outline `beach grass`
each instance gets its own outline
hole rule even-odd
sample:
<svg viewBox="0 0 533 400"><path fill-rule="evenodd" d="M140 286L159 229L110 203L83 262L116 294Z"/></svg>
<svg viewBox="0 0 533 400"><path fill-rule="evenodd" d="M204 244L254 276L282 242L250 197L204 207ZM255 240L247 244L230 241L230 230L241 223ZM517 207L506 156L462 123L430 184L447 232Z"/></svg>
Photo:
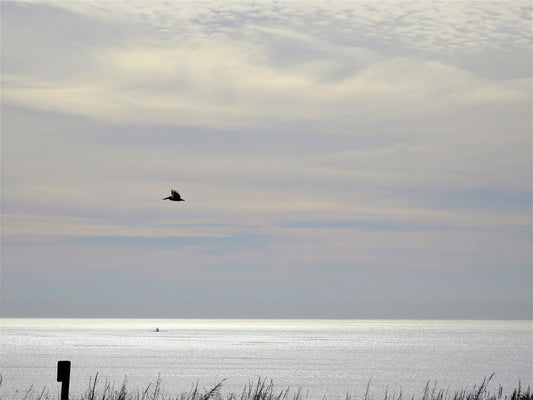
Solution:
<svg viewBox="0 0 533 400"><path fill-rule="evenodd" d="M248 382L240 392L222 393L225 379L208 389L200 390L197 383L188 391L177 394L168 394L163 390L160 377L143 389L129 391L126 379L118 387L107 379L102 381L97 375L89 381L88 388L84 394L75 396L71 395L69 400L308 400L307 392L302 388L293 389L289 387L283 388L276 388L272 380L261 378ZM428 382L419 395L404 396L401 392L392 394L387 392L378 396L371 392L369 383L364 394L360 396L355 396L348 393L342 397L329 398L325 396L321 400L464 400L533 400L533 392L530 386L524 387L519 383L517 387L506 394L501 386L496 390L488 388L492 375L478 385L460 390L452 391L438 387L436 383L432 384ZM15 398L9 400L59 400L59 393L52 395L46 389L36 390L33 386L27 389L17 392Z"/></svg>

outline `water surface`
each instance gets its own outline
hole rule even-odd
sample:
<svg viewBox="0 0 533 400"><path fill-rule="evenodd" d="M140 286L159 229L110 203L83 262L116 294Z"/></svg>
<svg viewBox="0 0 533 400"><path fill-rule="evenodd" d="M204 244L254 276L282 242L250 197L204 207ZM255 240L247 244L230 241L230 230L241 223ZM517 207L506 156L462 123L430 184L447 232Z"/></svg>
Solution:
<svg viewBox="0 0 533 400"><path fill-rule="evenodd" d="M107 377L119 387L126 377L129 389L144 388L160 375L164 390L172 395L187 391L199 380L199 388L209 388L226 378L222 392L241 392L244 384L259 377L272 378L276 387L302 387L310 399L341 398L348 392L361 398L369 382L371 392L379 398L386 391L419 395L428 381L437 382L438 386L452 390L472 387L494 372L493 385L502 385L504 390L512 390L519 383L530 384L533 374L533 334L531 321L432 321L400 320L206 320L88 319L1 319L0 370L3 380L0 392L4 399L11 398L15 392L33 385L57 394L56 369L58 360L72 360L71 394L81 394L87 390L91 376Z"/></svg>

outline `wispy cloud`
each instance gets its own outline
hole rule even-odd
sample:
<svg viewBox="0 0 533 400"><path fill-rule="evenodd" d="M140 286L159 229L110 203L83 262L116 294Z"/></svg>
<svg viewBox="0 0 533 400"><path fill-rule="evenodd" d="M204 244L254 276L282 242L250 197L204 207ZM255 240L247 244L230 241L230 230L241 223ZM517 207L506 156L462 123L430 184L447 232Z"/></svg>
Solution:
<svg viewBox="0 0 533 400"><path fill-rule="evenodd" d="M527 291L524 266L531 262L531 5L527 2L317 2L311 4L299 2L17 2L2 2L2 285L24 285L21 273L40 280L64 274L74 286L85 280L99 286L104 275L113 281L128 277L129 287L175 284L200 290L204 278L216 293L217 282L266 294L270 287L303 297L298 306L312 314L313 291L322 293L326 308L341 304L333 288L345 291L344 311L374 298L369 288L382 283L392 292L382 294L390 306L407 293L393 287L414 287L413 275L425 284L424 299L443 310L446 297L432 298L444 275L465 289L464 297L484 296L480 287L468 292L487 265L494 286L505 273L524 284L513 287L519 295L510 302L526 316L532 304L521 301ZM180 190L186 201L178 205L160 200L173 188ZM6 304L14 304L15 295L8 295ZM498 301L487 299L487 311ZM217 289L229 297L230 290Z"/></svg>
<svg viewBox="0 0 533 400"><path fill-rule="evenodd" d="M125 122L144 122L235 127L266 122L273 118L314 121L324 118L343 119L345 128L361 118L372 121L379 115L412 117L445 113L458 108L492 104L514 104L527 100L531 82L529 77L501 80L490 80L440 61L424 61L418 53L404 55L377 53L370 43L344 42L335 37L321 35L319 30L283 25L283 9L276 11L278 24L253 26L238 14L267 13L272 4L265 3L258 9L248 5L198 12L194 6L160 5L145 8L118 2L100 9L98 3L65 4L75 19L86 20L91 14L103 23L111 18L131 18L139 25L132 37L90 43L83 37L74 38L75 54L71 54L73 45L64 45L62 56L74 62L81 54L86 61L85 66L75 62L70 74L43 76L41 68L25 73L6 71L3 78L3 96L6 103ZM407 35L410 43L423 44L417 37L429 37L426 31L454 34L453 38L431 39L447 47L455 41L459 47L468 48L468 36L481 34L469 15L481 15L470 10L463 16L461 3L430 7L427 3L398 7L389 2L382 11L367 2L349 13L339 4L338 14L353 17L352 25L361 26L366 15L387 16L397 11L401 14L386 21L374 21L371 27L390 24L417 32L414 37ZM485 28L489 45L498 41L493 37L505 27L506 42L519 46L522 38L511 21L524 23L527 12L516 6L504 12L498 7L492 14L493 30ZM337 15L327 8L318 7L311 19L317 21L334 21ZM184 22L200 31L189 34L180 30ZM237 31L231 19L236 19L243 31ZM172 35L161 32L162 28L175 30ZM454 29L450 19L460 17L453 22L462 29ZM17 27L9 26L6 30L15 34ZM272 15L258 20L276 20ZM475 7L486 3L471 3ZM475 35L471 41L480 42ZM208 21L202 24L203 15Z"/></svg>
<svg viewBox="0 0 533 400"><path fill-rule="evenodd" d="M264 54L255 49L249 52L240 44L215 39L207 42L168 43L168 48L159 48L154 44L124 48L98 49L91 70L81 71L69 78L50 80L21 75L5 75L3 83L3 97L7 103L44 110L63 112L121 122L142 122L195 125L213 127L236 127L268 122L272 118L301 121L314 121L328 118L342 120L344 129L361 118L369 122L376 121L379 115L387 114L393 117L416 117L432 115L447 115L461 108L489 105L518 104L527 100L531 81L527 79L491 81L450 66L415 59L399 58L374 63L358 70L349 65L344 66L351 73L340 80L332 80L322 77L335 75L336 63L318 61L283 69L272 66Z"/></svg>

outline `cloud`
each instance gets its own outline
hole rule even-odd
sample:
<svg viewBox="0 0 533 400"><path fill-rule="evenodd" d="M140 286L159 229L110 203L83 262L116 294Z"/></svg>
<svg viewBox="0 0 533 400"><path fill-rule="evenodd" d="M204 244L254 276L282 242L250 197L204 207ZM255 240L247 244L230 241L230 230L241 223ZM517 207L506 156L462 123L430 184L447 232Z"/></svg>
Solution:
<svg viewBox="0 0 533 400"><path fill-rule="evenodd" d="M489 118L482 124L474 114L474 123L462 121L447 125L445 120L437 129L424 123L420 126L400 125L396 122L368 133L354 135L304 132L192 131L188 128L172 128L155 125L127 126L90 121L76 117L37 114L9 109L8 117L3 119L4 132L19 132L3 136L3 144L11 150L4 156L2 201L4 214L3 234L80 235L132 235L161 237L167 235L225 235L235 233L227 224L257 225L270 229L277 223L311 215L317 219L350 220L364 218L421 222L427 225L455 225L457 229L489 226L508 229L513 226L520 230L529 223L528 214L524 215L524 200L529 189L530 160L527 125L507 135L500 135L504 127ZM171 207L160 199L173 187L181 191L187 201L178 207ZM190 225L219 223L225 227L218 230Z"/></svg>
<svg viewBox="0 0 533 400"><path fill-rule="evenodd" d="M462 303L483 297L487 315L501 303L475 284L481 280L495 288L506 276L520 298L527 298L526 268L531 262L531 69L530 4L523 2L358 2L308 3L124 2L29 2L2 2L2 278L11 310L17 288L56 287L58 276L86 293L79 306L91 296L86 285L104 289L110 301L117 298L111 287L127 282L122 292L130 301L137 289L148 295L159 287L179 286L183 291L171 299L182 304L209 287L211 300L190 313L209 314L209 308L264 301L273 292L283 293L275 310L288 316L313 315L313 305L327 311L343 306L343 316L381 298L389 311L402 309L405 316L423 315L404 311L417 301L409 292L419 284L428 290L420 297L444 311L447 299L440 285L443 278L461 288ZM178 205L160 200L174 187L187 199ZM511 305L527 314L531 304L513 299ZM245 286L249 292L241 298L232 294ZM26 311L45 297L26 301ZM161 309L152 302L144 310ZM25 276L38 277L26 285Z"/></svg>
<svg viewBox="0 0 533 400"><path fill-rule="evenodd" d="M280 27L286 26L295 27L309 26L309 30L321 36L335 37L347 29L352 29L360 35L381 40L394 38L397 42L432 51L475 50L508 46L522 46L532 39L522 33L528 30L531 13L530 3L517 1L504 5L498 2L465 1L459 2L440 1L429 3L422 1L376 3L372 1L317 3L310 7L296 1L289 1L282 4L266 2L259 3L245 2L223 4L203 2L157 3L140 3L114 2L106 5L96 2L71 2L54 5L82 15L91 15L102 20L134 23L174 33L188 32L193 25L201 26L206 31L239 32L235 28L250 24Z"/></svg>
<svg viewBox="0 0 533 400"><path fill-rule="evenodd" d="M376 121L383 115L408 118L439 114L445 115L467 107L523 103L529 100L530 78L506 79L497 80L485 78L442 61L425 61L416 54L401 57L393 54L379 54L362 43L343 43L310 30L302 31L291 26L253 26L240 17L243 32L236 34L226 19L224 6L214 14L215 20L201 24L203 12L187 12L170 5L168 9L160 5L146 8L122 3L113 4L100 9L97 3L68 6L69 12L76 11L76 18L86 18L92 14L105 21L121 12L139 21L144 20L153 30L140 29L127 42L124 37L106 42L87 43L87 38L77 38L75 46L64 46L66 60L73 60L72 51L87 62L63 76L43 76L42 72L14 70L3 75L3 99L5 103L51 111L70 113L118 122L138 122L233 128L267 123L272 120L289 121L316 121L326 118L336 121L345 129L358 120ZM175 26L184 21L200 28L203 33L164 35L158 30L162 25ZM249 5L242 5L236 9L231 8L231 16L246 15ZM416 27L422 23L417 17L408 27ZM319 7L316 11L323 19L327 12ZM221 31L210 32L211 27L219 23ZM429 8L424 4L417 3L416 7ZM438 18L429 16L428 21L434 21ZM256 12L264 12L268 4ZM370 6L364 2L365 11Z"/></svg>
<svg viewBox="0 0 533 400"><path fill-rule="evenodd" d="M326 118L340 119L346 123L361 118L371 122L386 113L389 117L411 117L433 115L446 115L459 109L488 104L518 104L527 101L531 81L527 79L493 82L479 78L458 69L436 63L405 59L396 59L371 65L339 82L325 82L310 69L301 71L275 69L237 48L224 43L192 44L186 48L156 49L149 47L126 50L106 50L97 57L101 60L89 76L78 75L74 78L57 81L35 81L26 76L5 76L3 94L5 103L51 111L71 113L119 122L140 122L193 125L213 127L236 127L265 122L271 118L310 121Z"/></svg>
<svg viewBox="0 0 533 400"><path fill-rule="evenodd" d="M450 227L422 224L418 222L414 223L409 221L366 220L335 220L333 221L312 221L290 222L284 223L283 226L288 228L307 229L350 229L366 231L408 232L431 231L436 231L449 230Z"/></svg>

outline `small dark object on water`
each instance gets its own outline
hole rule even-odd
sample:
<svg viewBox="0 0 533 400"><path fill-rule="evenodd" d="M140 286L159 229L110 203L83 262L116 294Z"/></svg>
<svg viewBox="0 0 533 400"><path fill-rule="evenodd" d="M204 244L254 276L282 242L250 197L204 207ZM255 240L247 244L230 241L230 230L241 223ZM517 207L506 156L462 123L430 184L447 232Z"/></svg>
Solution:
<svg viewBox="0 0 533 400"><path fill-rule="evenodd" d="M155 332L159 332L159 328L156 328Z"/></svg>
<svg viewBox="0 0 533 400"><path fill-rule="evenodd" d="M171 196L164 198L162 199L164 200L168 200L166 199L173 201L183 201L185 200L181 198L180 194L176 191L172 189L171 192Z"/></svg>

